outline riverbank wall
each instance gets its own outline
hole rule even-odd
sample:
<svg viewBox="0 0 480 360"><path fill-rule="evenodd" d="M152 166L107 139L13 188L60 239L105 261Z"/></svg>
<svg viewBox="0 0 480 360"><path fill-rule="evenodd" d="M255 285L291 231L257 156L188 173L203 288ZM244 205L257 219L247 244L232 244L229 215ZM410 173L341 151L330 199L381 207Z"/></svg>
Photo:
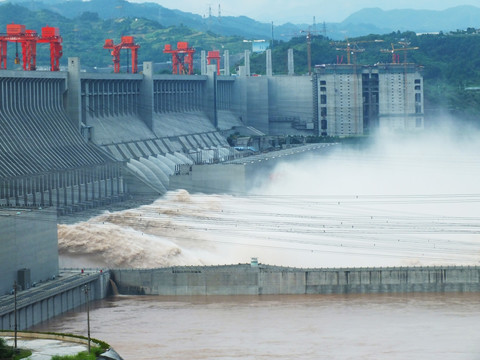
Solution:
<svg viewBox="0 0 480 360"><path fill-rule="evenodd" d="M86 302L101 299L107 296L110 283L110 271L102 271L82 272L82 274L79 269L76 274L64 274L53 280L40 284L27 290L19 291L16 297L16 306L15 303L15 295L11 294L0 297L0 330L15 330L15 313L17 318L17 330L25 330L35 325L61 314L85 304Z"/></svg>
<svg viewBox="0 0 480 360"><path fill-rule="evenodd" d="M175 267L152 269L111 269L113 279L117 286L120 294L168 295L172 296L187 295L266 295L295 294L324 294L369 293L428 292L480 292L480 267L464 267L460 266L438 267L349 268L308 269L279 267L252 263L235 265Z"/></svg>

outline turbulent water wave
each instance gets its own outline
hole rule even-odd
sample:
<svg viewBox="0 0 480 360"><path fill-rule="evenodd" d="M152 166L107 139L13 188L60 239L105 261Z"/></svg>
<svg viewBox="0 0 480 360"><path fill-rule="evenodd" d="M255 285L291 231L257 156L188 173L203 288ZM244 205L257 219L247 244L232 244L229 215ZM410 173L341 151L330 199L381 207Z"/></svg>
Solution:
<svg viewBox="0 0 480 360"><path fill-rule="evenodd" d="M124 211L107 213L73 225L59 225L59 248L62 266L154 267L184 265L244 263L257 256L262 263L304 267L438 265L478 265L480 258L480 190L478 183L480 165L478 161L479 145L474 141L455 142L449 138L436 135L404 140L383 141L364 151L345 150L327 157L311 157L293 164L281 164L275 171L275 176L267 178L261 186L245 196L190 194L183 190L168 193L151 204Z"/></svg>
<svg viewBox="0 0 480 360"><path fill-rule="evenodd" d="M200 265L215 257L208 254L208 243L202 242L194 244L192 240L202 240L202 234L195 232L178 218L190 218L194 221L204 211L216 206L211 200L208 206L202 202L197 206L191 202L190 195L185 190L167 194L150 205L145 205L134 209L115 212L108 212L85 221L70 225L62 224L58 226L59 250L61 266L82 266L137 267L135 268L181 265Z"/></svg>

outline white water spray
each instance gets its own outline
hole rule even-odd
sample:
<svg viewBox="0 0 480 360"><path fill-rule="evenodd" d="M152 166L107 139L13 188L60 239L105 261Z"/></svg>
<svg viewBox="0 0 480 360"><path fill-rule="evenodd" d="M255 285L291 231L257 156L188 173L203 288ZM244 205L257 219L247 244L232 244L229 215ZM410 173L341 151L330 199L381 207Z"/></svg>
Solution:
<svg viewBox="0 0 480 360"><path fill-rule="evenodd" d="M382 135L370 148L360 151L344 150L328 155L310 156L299 162L280 164L275 170L275 177L267 179L248 196L190 194L183 190L168 193L150 205L114 213L107 213L74 225L59 225L59 246L62 266L156 267L178 265L221 264L244 263L255 257L265 264L305 267L439 265L477 265L480 260L480 195L479 187L480 165L478 158L480 147L474 136L461 140L438 134L422 134L407 138Z"/></svg>

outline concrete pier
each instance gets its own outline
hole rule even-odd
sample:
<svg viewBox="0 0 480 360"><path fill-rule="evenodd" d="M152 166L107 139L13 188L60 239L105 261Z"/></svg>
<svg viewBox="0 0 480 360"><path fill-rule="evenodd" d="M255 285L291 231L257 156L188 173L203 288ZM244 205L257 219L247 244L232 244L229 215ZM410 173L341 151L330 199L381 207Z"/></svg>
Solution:
<svg viewBox="0 0 480 360"><path fill-rule="evenodd" d="M290 76L294 75L294 58L293 49L288 49L288 58L287 62L288 66L288 75Z"/></svg>
<svg viewBox="0 0 480 360"><path fill-rule="evenodd" d="M250 68L250 52L249 50L245 50L244 53L244 60L245 72L245 76L249 76L251 75Z"/></svg>
<svg viewBox="0 0 480 360"><path fill-rule="evenodd" d="M225 50L224 53L224 71L223 75L228 76L230 76L230 57L229 50Z"/></svg>
<svg viewBox="0 0 480 360"><path fill-rule="evenodd" d="M201 52L201 75L206 75L207 73L207 63L206 52L207 51L203 50Z"/></svg>
<svg viewBox="0 0 480 360"><path fill-rule="evenodd" d="M267 49L266 52L266 76L273 76L272 56L272 54L271 49Z"/></svg>

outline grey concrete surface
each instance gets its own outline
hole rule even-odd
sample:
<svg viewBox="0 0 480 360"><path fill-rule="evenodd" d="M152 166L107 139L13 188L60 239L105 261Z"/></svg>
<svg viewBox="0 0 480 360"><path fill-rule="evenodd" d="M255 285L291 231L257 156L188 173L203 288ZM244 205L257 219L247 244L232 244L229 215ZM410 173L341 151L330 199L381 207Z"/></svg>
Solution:
<svg viewBox="0 0 480 360"><path fill-rule="evenodd" d="M256 186L259 179L268 179L271 174L272 170L279 162L287 162L297 160L306 154L327 153L340 145L333 143L331 144L312 144L274 151L223 162L219 164L199 165L192 165L188 173L170 175L169 180L169 189L172 190L181 188L193 193L197 192L206 193L227 193L244 194Z"/></svg>
<svg viewBox="0 0 480 360"><path fill-rule="evenodd" d="M19 338L17 341L17 347L23 349L28 349L32 351L32 355L27 358L30 360L50 360L52 356L59 355L57 356L74 355L83 351L88 351L88 346L80 344L57 340L47 339L35 339ZM14 342L14 338L10 337L5 337L7 344L13 346Z"/></svg>
<svg viewBox="0 0 480 360"><path fill-rule="evenodd" d="M15 281L25 290L31 288L34 284L49 280L53 277L58 276L58 253L57 246L58 242L57 235L57 215L55 209L1 208L0 213L1 245L0 258L0 296L4 295L12 290ZM22 269L28 269L30 276L25 286L18 281L18 271Z"/></svg>
<svg viewBox="0 0 480 360"><path fill-rule="evenodd" d="M424 292L480 292L480 267L411 267L389 268L346 268L310 269L290 268L264 265L238 264L240 265L178 267L151 269L112 270L112 276L121 294L170 295L250 295L311 294Z"/></svg>
<svg viewBox="0 0 480 360"><path fill-rule="evenodd" d="M109 271L100 271L98 270L81 272L77 269L71 272L69 271L62 271L60 275L53 280L43 282L27 290L17 292L17 326L18 330L23 330L65 312L73 309L85 303L87 298L85 291L85 285L88 289L88 299L93 300L100 299L106 297L110 279L110 275ZM0 330L14 330L15 320L15 308L14 295L10 294L0 297Z"/></svg>

